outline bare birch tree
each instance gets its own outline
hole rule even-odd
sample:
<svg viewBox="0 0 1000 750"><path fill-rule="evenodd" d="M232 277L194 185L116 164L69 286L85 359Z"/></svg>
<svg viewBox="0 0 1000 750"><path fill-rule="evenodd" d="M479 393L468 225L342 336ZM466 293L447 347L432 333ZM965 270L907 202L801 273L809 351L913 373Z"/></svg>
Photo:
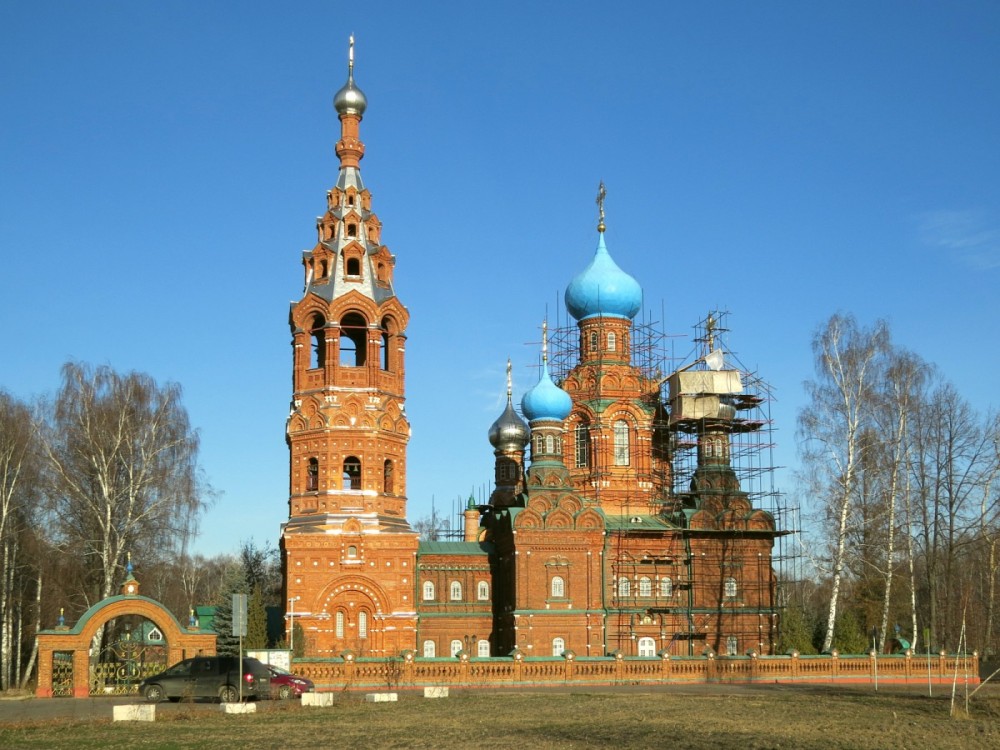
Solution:
<svg viewBox="0 0 1000 750"><path fill-rule="evenodd" d="M883 499L886 511L886 537L884 573L884 585L878 651L884 652L889 623L897 548L896 537L898 529L897 516L901 492L907 491L909 485L905 480L908 470L909 416L915 402L919 400L928 374L928 365L910 352L895 350L889 356L882 395L874 412L875 421L885 457ZM908 535L909 527L903 526Z"/></svg>
<svg viewBox="0 0 1000 750"><path fill-rule="evenodd" d="M885 323L879 320L871 330L860 329L853 317L836 314L818 331L813 340L816 380L805 383L811 404L799 414L799 431L804 440L802 451L807 470L811 472L825 508L825 515L831 526L831 585L826 628L821 650L830 651L834 636L838 605L847 557L848 522L857 487L861 444L867 411L871 409L875 384L879 383L881 359L889 346L889 332Z"/></svg>
<svg viewBox="0 0 1000 750"><path fill-rule="evenodd" d="M63 367L61 386L49 410L44 444L52 475L52 495L57 539L69 553L78 555L86 574L81 592L87 605L111 595L119 583L127 552L151 560L161 555L182 553L203 505L197 462L199 439L181 402L181 389L177 384L158 385L149 375L134 372L123 375L104 365L95 369L70 362Z"/></svg>
<svg viewBox="0 0 1000 750"><path fill-rule="evenodd" d="M0 392L0 688L7 689L23 682L28 675L22 671L24 652L33 644L39 592L33 589L41 584L40 560L31 555L42 493L42 463L39 455L37 433L31 409L4 392Z"/></svg>

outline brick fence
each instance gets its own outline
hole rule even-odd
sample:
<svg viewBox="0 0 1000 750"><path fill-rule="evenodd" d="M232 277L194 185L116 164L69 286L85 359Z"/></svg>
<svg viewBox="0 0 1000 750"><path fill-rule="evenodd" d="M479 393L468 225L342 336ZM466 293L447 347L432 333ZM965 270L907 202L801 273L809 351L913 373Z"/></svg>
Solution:
<svg viewBox="0 0 1000 750"><path fill-rule="evenodd" d="M979 684L979 655L879 655L842 655L804 656L793 654L788 656L698 657L627 657L620 655L578 658L570 651L560 657L524 657L519 651L508 657L470 659L464 651L455 658L417 659L411 653L389 658L360 658L347 651L341 657L326 659L295 659L291 670L312 680L319 691L380 688L387 689L433 686L499 687L555 686L568 684L605 685L727 683L776 683L875 684L943 684L956 680Z"/></svg>

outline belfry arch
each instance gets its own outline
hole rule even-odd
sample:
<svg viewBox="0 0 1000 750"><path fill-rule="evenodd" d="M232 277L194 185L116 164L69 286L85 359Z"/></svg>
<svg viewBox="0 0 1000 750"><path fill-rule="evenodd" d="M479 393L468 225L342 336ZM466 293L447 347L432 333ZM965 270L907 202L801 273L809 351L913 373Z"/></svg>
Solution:
<svg viewBox="0 0 1000 750"><path fill-rule="evenodd" d="M38 678L35 697L53 697L53 678L57 653L72 665L72 682L70 696L77 698L90 697L91 645L98 630L114 619L129 616L138 616L151 622L162 636L165 646L167 666L197 655L214 655L216 651L216 633L202 631L197 626L183 627L172 613L157 601L140 595L138 582L130 574L121 589L121 594L104 599L88 609L71 628L61 623L55 629L38 632Z"/></svg>

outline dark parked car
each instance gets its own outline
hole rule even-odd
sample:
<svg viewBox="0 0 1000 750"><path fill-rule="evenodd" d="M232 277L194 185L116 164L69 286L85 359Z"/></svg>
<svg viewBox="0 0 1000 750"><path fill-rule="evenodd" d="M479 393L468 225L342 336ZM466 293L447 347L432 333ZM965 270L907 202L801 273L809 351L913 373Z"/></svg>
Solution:
<svg viewBox="0 0 1000 750"><path fill-rule="evenodd" d="M243 698L266 698L270 696L270 672L264 664L254 658L243 658L241 670L236 657L212 656L187 659L174 665L162 673L148 677L140 683L139 690L149 702L158 702L166 698L175 701L184 698L217 698L223 702L235 702L239 699L241 681Z"/></svg>
<svg viewBox="0 0 1000 750"><path fill-rule="evenodd" d="M272 695L283 700L295 697L299 697L304 693L314 691L314 683L307 678L293 674L279 667L272 665L266 665L271 674L271 689Z"/></svg>

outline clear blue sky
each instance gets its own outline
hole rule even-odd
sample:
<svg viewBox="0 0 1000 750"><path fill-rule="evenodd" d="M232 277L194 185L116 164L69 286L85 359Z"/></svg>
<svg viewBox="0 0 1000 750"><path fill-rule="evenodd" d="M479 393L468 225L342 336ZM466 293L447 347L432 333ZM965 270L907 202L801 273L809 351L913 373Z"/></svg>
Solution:
<svg viewBox="0 0 1000 750"><path fill-rule="evenodd" d="M596 184L607 182L608 249L644 288L648 316L681 337L713 306L730 310L730 346L775 386L780 488L794 491L795 419L811 369L812 332L835 311L890 320L897 341L936 363L979 410L993 405L1000 358L995 328L1000 261L1000 2L587 2L323 3L122 2L6 2L0 11L0 386L24 399L56 389L60 365L69 358L141 371L182 384L190 417L201 433L203 470L221 497L203 521L196 551L233 552L244 538L275 542L287 511L287 453L283 434L290 396L289 302L302 292L301 252L315 242L314 222L336 177L334 93L345 80L347 35L357 35L357 81L370 100L361 131L368 150L361 167L388 245L397 257L397 292L412 315L408 341L409 517L415 519L491 482L492 454L485 432L502 408L505 358L514 358L516 399L534 382L540 322L595 251Z"/></svg>

